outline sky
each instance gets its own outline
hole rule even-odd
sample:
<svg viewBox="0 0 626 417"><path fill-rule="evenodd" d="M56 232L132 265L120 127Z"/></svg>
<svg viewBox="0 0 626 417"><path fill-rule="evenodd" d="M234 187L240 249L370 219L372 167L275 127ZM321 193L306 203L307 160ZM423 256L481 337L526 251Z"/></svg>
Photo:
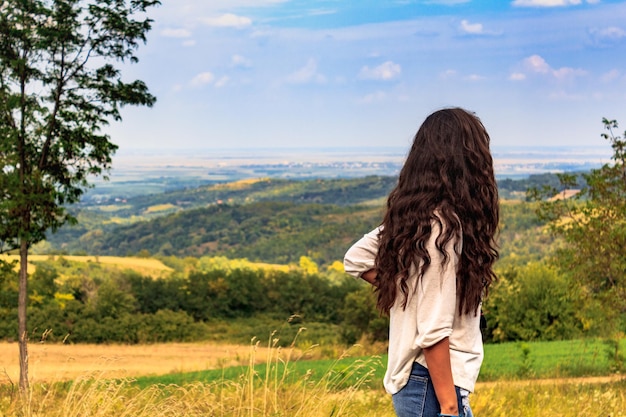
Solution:
<svg viewBox="0 0 626 417"><path fill-rule="evenodd" d="M162 5L149 11L154 23L146 44L138 49L139 63L123 68L124 78L144 80L158 101L153 108L124 108L122 123L112 124L107 130L120 149L166 150L282 148L350 148L407 147L423 119L432 112L443 107L459 106L475 112L485 124L494 147L525 146L608 146L601 138L603 117L626 121L626 1L605 0L162 0Z"/></svg>

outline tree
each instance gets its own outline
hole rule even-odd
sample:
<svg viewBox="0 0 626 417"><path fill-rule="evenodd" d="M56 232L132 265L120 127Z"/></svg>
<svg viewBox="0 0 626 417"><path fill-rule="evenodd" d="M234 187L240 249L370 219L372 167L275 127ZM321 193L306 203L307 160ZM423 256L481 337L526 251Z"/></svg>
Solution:
<svg viewBox="0 0 626 417"><path fill-rule="evenodd" d="M376 297L370 285L359 283L360 288L347 294L345 297L341 312L342 319L341 326L341 336L343 341L347 344L352 344L357 343L364 335L372 341L388 341L389 317L380 314L376 306ZM350 280L355 280L351 276Z"/></svg>
<svg viewBox="0 0 626 417"><path fill-rule="evenodd" d="M583 323L586 329L601 334L615 331L626 310L626 139L615 135L614 130L618 128L618 121L605 119L602 121L607 132L600 135L610 142L613 150L612 161L583 175L587 185L572 197L566 198L565 190L579 188L575 176L571 174L560 174L561 186L559 190L549 187L540 190L534 189L529 191L529 198L541 201L538 212L539 216L547 221L551 232L562 239L564 244L552 259L562 272L567 274L586 312L587 322Z"/></svg>
<svg viewBox="0 0 626 417"><path fill-rule="evenodd" d="M512 341L555 340L568 340L581 335L581 320L572 302L567 278L553 267L539 262L530 262L524 265L518 265L498 271L499 278L482 306L487 325L486 338L496 342Z"/></svg>
<svg viewBox="0 0 626 417"><path fill-rule="evenodd" d="M117 147L102 130L110 121L121 121L120 109L125 105L153 105L155 99L142 81L123 82L120 65L137 62L136 51L140 43L145 42L152 21L144 15L150 7L159 4L159 0L4 0L0 5L0 164L0 251L18 249L20 254L18 325L20 357L20 387L23 392L28 388L28 368L26 310L27 298L27 264L29 248L65 223L76 221L64 207L77 201L88 186L89 176L105 174L111 166L111 158Z"/></svg>

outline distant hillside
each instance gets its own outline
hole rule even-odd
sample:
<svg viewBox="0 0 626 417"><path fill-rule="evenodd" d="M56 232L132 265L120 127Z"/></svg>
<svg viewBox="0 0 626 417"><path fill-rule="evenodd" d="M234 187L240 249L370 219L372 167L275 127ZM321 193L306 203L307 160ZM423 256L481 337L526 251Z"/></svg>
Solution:
<svg viewBox="0 0 626 417"><path fill-rule="evenodd" d="M80 208L86 208L116 219L128 219L133 216L147 218L159 216L177 211L220 204L245 204L264 201L279 201L303 204L311 203L320 204L331 204L344 206L369 203L381 204L397 182L397 178L390 176L368 176L359 178L345 178L302 180L265 178L249 179L226 183L220 183L188 188L181 188L165 192L154 192L154 188L146 188L144 195L135 195L141 191L134 191L135 197L100 200L90 199L76 206ZM535 186L540 188L544 185L558 186L558 177L554 174L537 174L524 179L504 179L497 182L502 199L523 199L527 188Z"/></svg>
<svg viewBox="0 0 626 417"><path fill-rule="evenodd" d="M82 252L94 255L126 255L137 254L143 251L153 255L198 256L209 255L214 256L221 255L233 258L246 258L250 260L285 264L298 262L300 256L307 255L320 264L328 264L340 259L350 243L379 223L381 218L381 208L364 206L347 207L315 204L297 204L289 202L259 202L239 206L221 205L188 210L129 225L118 226L107 232L98 229L90 231L76 240L61 243L60 247L70 253Z"/></svg>
<svg viewBox="0 0 626 417"><path fill-rule="evenodd" d="M100 206L114 211L117 217L144 216L165 211L169 212L224 203L231 204L244 204L263 201L280 201L298 203L334 204L343 206L364 203L387 195L395 185L396 177L374 176L362 177L364 178L346 179L291 180L264 178L243 180L191 188L185 188L167 192L148 194L111 202ZM98 204L84 204L79 207L88 207L98 209Z"/></svg>
<svg viewBox="0 0 626 417"><path fill-rule="evenodd" d="M300 256L307 255L320 264L327 264L340 259L347 245L381 221L385 198L396 183L396 178L371 176L357 179L283 180L265 179L240 181L142 196L105 205L84 205L77 207L78 225L63 227L43 244L36 247L37 253L59 253L126 256L138 254L188 256L219 255L262 262L281 263L297 262ZM524 199L526 187L553 184L557 176L542 174L523 180L504 180L499 183L501 198Z"/></svg>

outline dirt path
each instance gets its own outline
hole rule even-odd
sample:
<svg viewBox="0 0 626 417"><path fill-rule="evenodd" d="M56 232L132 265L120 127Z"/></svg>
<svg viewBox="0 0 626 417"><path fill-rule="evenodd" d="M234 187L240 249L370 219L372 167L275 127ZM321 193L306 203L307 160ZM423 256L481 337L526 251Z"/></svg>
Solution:
<svg viewBox="0 0 626 417"><path fill-rule="evenodd" d="M503 385L511 386L512 385L521 387L533 385L551 385L574 384L591 384L612 383L621 381L626 379L626 375L612 375L610 376L600 376L588 377L566 378L540 379L513 380L484 382L480 382L476 384L476 390L478 391L482 389L488 389Z"/></svg>

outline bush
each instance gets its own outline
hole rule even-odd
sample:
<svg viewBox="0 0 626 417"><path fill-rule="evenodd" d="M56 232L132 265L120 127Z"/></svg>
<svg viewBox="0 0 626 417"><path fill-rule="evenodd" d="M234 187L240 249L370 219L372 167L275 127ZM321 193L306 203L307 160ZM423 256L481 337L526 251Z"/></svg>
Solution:
<svg viewBox="0 0 626 417"><path fill-rule="evenodd" d="M575 338L582 335L583 327L581 320L577 317L575 304L569 292L569 288L566 277L557 273L557 270L542 263L530 263L525 266L511 268L501 273L499 279L491 291L490 296L484 304L483 309L487 322L486 339L493 341L500 342L504 341L563 340Z"/></svg>

